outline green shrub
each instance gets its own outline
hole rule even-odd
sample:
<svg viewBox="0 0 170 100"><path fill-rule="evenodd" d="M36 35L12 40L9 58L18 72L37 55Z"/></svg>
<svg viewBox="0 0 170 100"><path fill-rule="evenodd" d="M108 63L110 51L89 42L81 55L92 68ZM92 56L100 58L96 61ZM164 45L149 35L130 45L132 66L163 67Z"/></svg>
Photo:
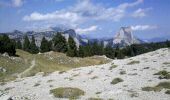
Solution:
<svg viewBox="0 0 170 100"><path fill-rule="evenodd" d="M117 67L117 65L112 64L110 68L108 69L111 70L112 70L112 69Z"/></svg>
<svg viewBox="0 0 170 100"><path fill-rule="evenodd" d="M169 94L170 96L170 90L168 90L164 93L167 94Z"/></svg>
<svg viewBox="0 0 170 100"><path fill-rule="evenodd" d="M123 79L119 78L116 78L112 80L111 84L116 84L120 82L123 82Z"/></svg>
<svg viewBox="0 0 170 100"><path fill-rule="evenodd" d="M126 74L126 71L120 71L121 76L122 75Z"/></svg>
<svg viewBox="0 0 170 100"><path fill-rule="evenodd" d="M160 72L153 74L156 75L160 75L159 78L160 79L170 79L170 73L165 70L161 70L163 71L158 71Z"/></svg>
<svg viewBox="0 0 170 100"><path fill-rule="evenodd" d="M153 87L143 87L142 90L145 91L156 91L154 92L158 91L161 91L163 89L170 89L170 82L160 82L159 84Z"/></svg>
<svg viewBox="0 0 170 100"><path fill-rule="evenodd" d="M78 96L81 96L85 94L86 93L82 90L77 88L67 87L61 87L59 88L58 88L50 90L50 94L51 92L55 97L59 98L63 98L76 99L80 97Z"/></svg>

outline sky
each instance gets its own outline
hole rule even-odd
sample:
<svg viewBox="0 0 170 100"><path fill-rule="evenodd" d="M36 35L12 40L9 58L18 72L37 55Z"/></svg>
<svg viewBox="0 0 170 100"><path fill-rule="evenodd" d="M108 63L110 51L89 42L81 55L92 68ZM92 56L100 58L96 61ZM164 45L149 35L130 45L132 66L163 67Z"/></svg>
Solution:
<svg viewBox="0 0 170 100"><path fill-rule="evenodd" d="M140 38L144 39L148 39L156 37L163 37L170 36L170 0L0 0L0 32L10 32L14 30L28 31L35 30L42 30L47 29L50 27L62 26L73 29L75 30L77 34L89 36L93 38L108 38L112 37L118 32L121 27L126 27L128 26L132 28L134 35Z"/></svg>

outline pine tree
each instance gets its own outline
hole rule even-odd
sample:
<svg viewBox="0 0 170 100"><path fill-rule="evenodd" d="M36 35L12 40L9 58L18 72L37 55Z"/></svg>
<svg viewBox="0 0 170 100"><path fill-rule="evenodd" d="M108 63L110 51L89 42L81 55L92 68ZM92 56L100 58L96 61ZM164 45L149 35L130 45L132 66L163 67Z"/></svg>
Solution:
<svg viewBox="0 0 170 100"><path fill-rule="evenodd" d="M41 51L40 52L42 53L50 51L49 42L44 38L46 37L43 37L41 43L40 49Z"/></svg>
<svg viewBox="0 0 170 100"><path fill-rule="evenodd" d="M4 35L0 36L0 53L5 53L6 52L11 56L15 56L16 51L15 46L15 42L9 38L5 33Z"/></svg>
<svg viewBox="0 0 170 100"><path fill-rule="evenodd" d="M106 56L107 57L113 59L115 58L114 51L112 47L108 45L108 47L107 45L104 49L104 53Z"/></svg>
<svg viewBox="0 0 170 100"><path fill-rule="evenodd" d="M73 57L77 56L77 49L76 44L74 40L71 36L69 36L68 43L68 47L67 56Z"/></svg>
<svg viewBox="0 0 170 100"><path fill-rule="evenodd" d="M88 41L88 43L85 47L84 45L84 57L86 57L93 56L93 52L92 47Z"/></svg>
<svg viewBox="0 0 170 100"><path fill-rule="evenodd" d="M35 54L39 52L39 50L35 43L35 39L34 36L32 36L32 40L30 44L30 52L34 54Z"/></svg>
<svg viewBox="0 0 170 100"><path fill-rule="evenodd" d="M79 46L78 56L80 57L84 57L85 56L84 53L84 47L83 46Z"/></svg>
<svg viewBox="0 0 170 100"><path fill-rule="evenodd" d="M92 45L92 54L95 55L103 55L103 44L101 42L100 44L96 42L95 41Z"/></svg>
<svg viewBox="0 0 170 100"><path fill-rule="evenodd" d="M16 43L16 49L22 49L22 44L20 40L19 39Z"/></svg>
<svg viewBox="0 0 170 100"><path fill-rule="evenodd" d="M25 35L23 45L23 50L28 51L29 53L30 47L30 43L29 39L27 35Z"/></svg>
<svg viewBox="0 0 170 100"><path fill-rule="evenodd" d="M52 40L54 45L53 50L59 52L63 52L63 53L67 52L67 43L65 37L64 38L61 34L63 33L57 33L56 35Z"/></svg>

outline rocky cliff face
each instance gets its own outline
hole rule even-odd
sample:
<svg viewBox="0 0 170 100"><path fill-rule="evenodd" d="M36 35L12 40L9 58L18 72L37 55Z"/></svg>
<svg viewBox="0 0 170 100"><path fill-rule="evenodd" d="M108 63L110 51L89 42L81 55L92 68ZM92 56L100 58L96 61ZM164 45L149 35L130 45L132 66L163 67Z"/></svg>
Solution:
<svg viewBox="0 0 170 100"><path fill-rule="evenodd" d="M119 44L121 47L133 44L139 44L144 42L140 40L133 35L132 30L130 27L121 27L119 31L118 31L114 37L115 38L105 39L92 39L86 38L82 36L81 36L78 34L72 29L66 29L54 28L50 28L50 30L37 31L33 31L23 32L16 30L12 32L8 33L4 33L8 35L10 35L8 36L12 39L24 41L23 40L24 35L27 35L31 40L32 34L35 38L37 46L40 46L42 38L45 37L47 38L45 39L51 40L53 37L57 32L61 32L64 37L65 37L67 41L69 36L71 36L74 40L76 43L77 47L79 47L79 45L86 45L88 42L93 43L93 42L102 43L104 44L104 46L108 45L114 47Z"/></svg>
<svg viewBox="0 0 170 100"><path fill-rule="evenodd" d="M143 42L137 38L132 34L132 30L131 27L121 27L120 29L114 37L113 40L113 44L119 44L123 46L125 46L133 44L139 44Z"/></svg>

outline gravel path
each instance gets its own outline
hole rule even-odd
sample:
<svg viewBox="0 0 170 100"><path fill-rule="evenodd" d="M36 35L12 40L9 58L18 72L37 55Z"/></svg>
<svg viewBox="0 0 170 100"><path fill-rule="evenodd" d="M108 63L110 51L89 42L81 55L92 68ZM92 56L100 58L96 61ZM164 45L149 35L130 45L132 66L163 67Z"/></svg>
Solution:
<svg viewBox="0 0 170 100"><path fill-rule="evenodd" d="M166 62L170 62L170 50L165 48L156 51L130 58L121 60L114 60L111 62L106 64L86 67L79 68L73 69L64 73L60 74L57 72L52 73L48 76L44 76L38 73L36 76L17 79L17 80L9 82L1 87L0 85L0 89L6 93L4 95L0 96L0 100L6 100L5 96L6 97L11 97L15 100L68 100L64 99L55 98L51 93L50 95L50 90L55 88L62 87L75 87L85 91L85 95L78 98L81 100L88 100L88 98L101 98L104 100L112 99L117 100L170 100L170 95L165 94L165 88L159 92L150 91L150 92L140 90L142 87L151 86L156 86L159 82L170 81L162 78L162 80L158 79L158 76L152 75L161 70L165 70L170 71L170 64L163 64ZM124 80L124 81L114 85L111 84L111 81L116 78L120 78ZM133 61L139 61L139 63L129 65L128 63ZM115 68L110 69L113 64L118 66ZM124 72L124 75L119 73ZM36 62L34 61L32 65Z"/></svg>

